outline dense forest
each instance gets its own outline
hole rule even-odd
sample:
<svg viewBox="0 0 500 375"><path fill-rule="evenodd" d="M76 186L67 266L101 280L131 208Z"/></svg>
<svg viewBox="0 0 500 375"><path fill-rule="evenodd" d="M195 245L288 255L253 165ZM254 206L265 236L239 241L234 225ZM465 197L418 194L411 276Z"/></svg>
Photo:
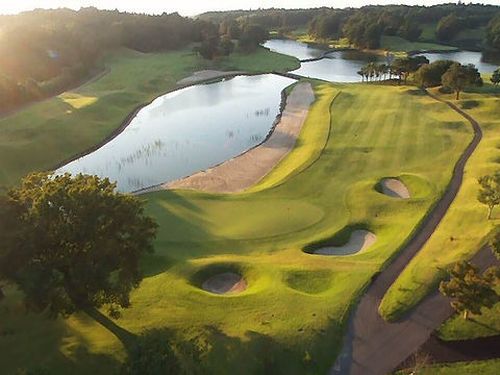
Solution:
<svg viewBox="0 0 500 375"><path fill-rule="evenodd" d="M326 8L289 10L281 9L275 9L248 11L208 12L198 17L207 21L220 22L227 19L240 20L245 19L282 33L301 27L307 27L310 35L320 40L325 39L336 39L344 37L348 38L351 43L362 48L380 48L382 35L397 36L410 41L423 41L454 45L460 48L475 49L500 49L500 7L491 5L469 4L445 4L428 7L420 6L389 5L385 6L368 6L357 9L353 8L340 9ZM430 29L430 33L424 33L425 28Z"/></svg>

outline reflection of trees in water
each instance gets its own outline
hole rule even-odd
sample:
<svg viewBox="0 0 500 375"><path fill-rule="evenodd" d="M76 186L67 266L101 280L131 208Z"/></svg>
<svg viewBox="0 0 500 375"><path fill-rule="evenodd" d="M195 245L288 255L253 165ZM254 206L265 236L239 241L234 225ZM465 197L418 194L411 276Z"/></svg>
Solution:
<svg viewBox="0 0 500 375"><path fill-rule="evenodd" d="M265 117L269 116L270 110L270 109L268 106L267 108L258 110L255 111L255 115L256 117L267 116Z"/></svg>
<svg viewBox="0 0 500 375"><path fill-rule="evenodd" d="M254 134L249 137L249 143L253 145L253 144L257 144L259 143L263 140L263 136L259 134Z"/></svg>
<svg viewBox="0 0 500 375"><path fill-rule="evenodd" d="M144 160L146 165L150 165L150 159L157 158L166 155L165 150L166 144L160 139L158 139L153 142L149 144L143 145L142 147L131 154L124 156L120 158L117 164L118 169L120 172L124 166L134 164L139 160Z"/></svg>

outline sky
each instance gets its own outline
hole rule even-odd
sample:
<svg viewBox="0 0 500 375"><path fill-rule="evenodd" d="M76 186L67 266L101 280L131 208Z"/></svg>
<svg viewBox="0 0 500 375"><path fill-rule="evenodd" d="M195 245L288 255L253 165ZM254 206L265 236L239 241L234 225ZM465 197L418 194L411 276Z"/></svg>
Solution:
<svg viewBox="0 0 500 375"><path fill-rule="evenodd" d="M65 7L75 9L87 6L93 6L103 9L118 9L124 11L128 11L144 13L161 13L166 12L170 13L176 11L185 16L192 16L210 10L252 9L273 7L280 8L307 8L325 6L341 8L346 7L358 7L370 4L390 4L394 3L412 5L431 5L446 2L456 2L456 0L426 0L422 1L410 0L315 0L37 0L0 0L0 13L7 14L12 14L36 8L52 8ZM500 5L500 0L475 0L472 2Z"/></svg>

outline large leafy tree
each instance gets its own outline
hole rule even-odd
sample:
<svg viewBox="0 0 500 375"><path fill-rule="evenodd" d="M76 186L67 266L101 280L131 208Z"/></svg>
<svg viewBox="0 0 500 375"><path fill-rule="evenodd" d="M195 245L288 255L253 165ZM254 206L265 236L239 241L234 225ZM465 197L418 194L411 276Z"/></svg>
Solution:
<svg viewBox="0 0 500 375"><path fill-rule="evenodd" d="M39 312L47 310L54 316L71 314L80 310L88 312L105 305L116 307L128 307L130 291L139 285L142 277L138 263L142 255L153 250L152 244L157 226L154 221L145 215L141 201L136 197L116 192L115 184L95 176L52 175L47 173L34 173L23 179L19 187L9 191L0 206L0 275L16 284L24 293L26 305L29 309Z"/></svg>
<svg viewBox="0 0 500 375"><path fill-rule="evenodd" d="M451 304L454 309L458 312L463 313L464 319L467 319L469 312L480 316L482 307L490 308L500 300L494 288L494 284L498 280L496 272L493 268L481 275L476 267L467 262L458 262L450 272L450 280L441 282L439 288L442 294L452 299Z"/></svg>
<svg viewBox="0 0 500 375"><path fill-rule="evenodd" d="M480 203L485 204L488 208L488 220L491 219L492 214L493 210L496 206L500 204L500 172L496 172L495 174L489 175L484 176L478 179L480 186L477 198Z"/></svg>
<svg viewBox="0 0 500 375"><path fill-rule="evenodd" d="M438 86L442 84L442 77L445 72L449 69L453 62L448 60L439 60L433 63L422 65L415 74L414 78L416 82L419 86L424 88Z"/></svg>
<svg viewBox="0 0 500 375"><path fill-rule="evenodd" d="M500 83L500 67L493 72L493 73L490 79L492 83L496 86L498 86Z"/></svg>
<svg viewBox="0 0 500 375"><path fill-rule="evenodd" d="M476 67L472 64L466 65L462 65L458 63L454 63L442 77L442 84L447 87L453 90L456 94L456 100L460 100L460 93L466 88L472 86L481 86L483 82L480 74Z"/></svg>

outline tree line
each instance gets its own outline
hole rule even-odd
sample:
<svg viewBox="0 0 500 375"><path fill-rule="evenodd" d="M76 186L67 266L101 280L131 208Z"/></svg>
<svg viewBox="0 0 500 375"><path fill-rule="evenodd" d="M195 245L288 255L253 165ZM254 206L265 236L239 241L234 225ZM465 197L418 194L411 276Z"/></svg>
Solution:
<svg viewBox="0 0 500 375"><path fill-rule="evenodd" d="M403 82L406 84L411 74L412 81L420 87L424 89L431 87L442 86L445 90L448 89L456 93L456 99L460 99L460 93L468 87L475 86L483 86L483 80L480 73L476 67L472 64L463 65L453 61L447 60L439 60L432 63L424 56L417 56L413 57L397 58L391 64L371 62L364 66L357 73L361 76L362 82L379 81L383 79L397 79L399 83ZM500 68L495 71L490 79L494 85L500 84Z"/></svg>
<svg viewBox="0 0 500 375"><path fill-rule="evenodd" d="M375 49L381 47L381 39L382 35L397 36L410 41L417 41L422 35L423 30L422 25L436 23L435 33L438 41L449 42L462 30L466 28L475 29L488 26L488 46L500 49L500 45L495 43L500 40L498 25L500 17L500 8L496 6L473 4L445 4L430 7L416 6L368 6L358 9L329 9L312 19L309 25L309 34L319 39L334 39L345 37L353 44L358 47Z"/></svg>

